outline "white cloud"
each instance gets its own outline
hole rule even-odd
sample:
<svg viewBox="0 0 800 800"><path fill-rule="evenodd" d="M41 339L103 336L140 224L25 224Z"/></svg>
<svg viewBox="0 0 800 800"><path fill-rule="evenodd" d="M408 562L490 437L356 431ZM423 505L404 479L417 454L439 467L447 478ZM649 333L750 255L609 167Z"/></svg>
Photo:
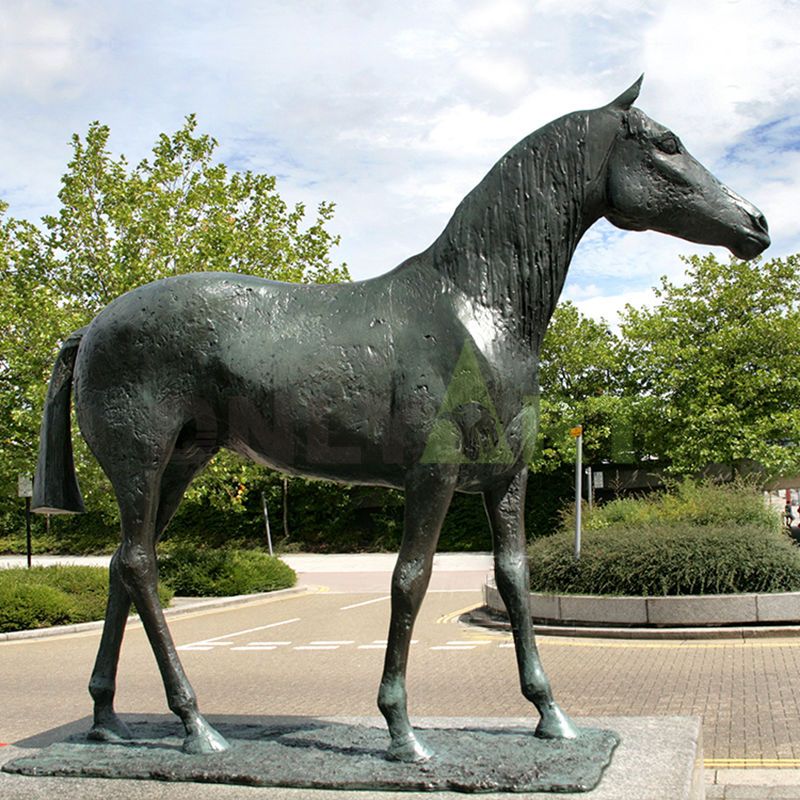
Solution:
<svg viewBox="0 0 800 800"><path fill-rule="evenodd" d="M97 118L112 126L112 148L137 159L145 155L159 132L176 130L185 114L197 111L201 128L217 137L224 161L281 176L279 187L288 200L335 200L339 208L332 227L344 236L340 253L358 278L379 273L427 246L445 224L459 201L510 146L534 129L569 111L605 104L646 71L640 106L655 118L675 129L695 154L733 188L763 208L770 221L777 255L800 250L800 217L794 210L800 186L800 154L759 142L752 129L796 111L800 5L773 0L699 3L695 0L645 1L417 0L346 0L333 4L315 0L262 0L228 4L182 0L107 3L100 0L5 0L0 21L0 136L0 198L11 202L11 214L38 215L55 207L59 178L67 163L69 136ZM709 250L655 234L622 234L605 225L590 232L578 252L566 290L600 309L604 294L619 297L621 280L631 292L643 292L663 274L681 276L678 254Z"/></svg>

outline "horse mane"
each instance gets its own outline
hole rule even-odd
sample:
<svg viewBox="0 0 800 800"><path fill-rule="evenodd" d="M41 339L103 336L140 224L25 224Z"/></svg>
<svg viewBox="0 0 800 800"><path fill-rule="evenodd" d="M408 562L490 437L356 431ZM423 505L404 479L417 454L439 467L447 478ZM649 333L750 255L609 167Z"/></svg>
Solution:
<svg viewBox="0 0 800 800"><path fill-rule="evenodd" d="M575 112L554 121L527 136L498 161L481 182L461 202L443 232L432 246L433 265L443 275L471 297L502 312L508 319L508 324L537 349L560 294L575 247L586 228L584 205L587 184L586 139L589 126L589 112Z"/></svg>

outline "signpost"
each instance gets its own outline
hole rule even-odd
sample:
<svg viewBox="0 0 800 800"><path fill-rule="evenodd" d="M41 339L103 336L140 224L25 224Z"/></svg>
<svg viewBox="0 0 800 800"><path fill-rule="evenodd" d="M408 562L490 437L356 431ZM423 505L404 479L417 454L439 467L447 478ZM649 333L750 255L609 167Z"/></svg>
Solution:
<svg viewBox="0 0 800 800"><path fill-rule="evenodd" d="M32 564L31 518L31 500L33 492L33 479L28 475L18 475L18 496L25 499L26 529L26 544L27 566L30 570Z"/></svg>
<svg viewBox="0 0 800 800"><path fill-rule="evenodd" d="M575 561L580 560L581 538L582 470L582 426L578 425L570 429L570 433L576 440L575 494L575 532L574 553Z"/></svg>

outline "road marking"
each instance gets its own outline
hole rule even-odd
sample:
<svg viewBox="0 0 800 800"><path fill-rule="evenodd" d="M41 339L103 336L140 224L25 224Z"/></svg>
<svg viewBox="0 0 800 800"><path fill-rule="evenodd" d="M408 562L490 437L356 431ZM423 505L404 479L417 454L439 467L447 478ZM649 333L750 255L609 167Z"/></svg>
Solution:
<svg viewBox="0 0 800 800"><path fill-rule="evenodd" d="M230 651L264 651L273 650L277 649L275 645L254 645L250 645L237 647L232 647Z"/></svg>
<svg viewBox="0 0 800 800"><path fill-rule="evenodd" d="M472 603L472 604L461 609L447 613L439 617L436 621L437 624L443 624L455 622L461 616L466 613L482 606L484 603Z"/></svg>
<svg viewBox="0 0 800 800"><path fill-rule="evenodd" d="M304 645L302 646L296 646L292 649L297 650L333 650L338 649L339 645Z"/></svg>
<svg viewBox="0 0 800 800"><path fill-rule="evenodd" d="M704 759L704 767L710 769L741 768L790 768L795 769L800 767L800 759L796 758L718 758Z"/></svg>
<svg viewBox="0 0 800 800"><path fill-rule="evenodd" d="M231 633L227 633L219 636L193 642L178 647L177 650L196 649L208 647L207 649L211 649L216 642L221 642L245 634L289 624L300 621L300 618L294 618Z"/></svg>
<svg viewBox="0 0 800 800"><path fill-rule="evenodd" d="M272 646L270 647L287 646L293 642L289 641L254 641L250 642L248 646L252 646L256 647L261 646Z"/></svg>
<svg viewBox="0 0 800 800"><path fill-rule="evenodd" d="M357 649L365 649L363 650L376 649L385 650L388 645L386 644L367 644L365 645L359 645Z"/></svg>
<svg viewBox="0 0 800 800"><path fill-rule="evenodd" d="M345 645L351 645L355 643L353 640L322 640L318 641L311 641L310 644L316 646L316 645L325 646L330 645L334 646Z"/></svg>
<svg viewBox="0 0 800 800"><path fill-rule="evenodd" d="M361 602L345 606L340 608L340 610L347 610L360 607L379 602L385 601L390 599L390 596L385 596L376 598Z"/></svg>
<svg viewBox="0 0 800 800"><path fill-rule="evenodd" d="M453 640L446 643L448 645L470 646L485 645L491 644L492 642L488 640Z"/></svg>

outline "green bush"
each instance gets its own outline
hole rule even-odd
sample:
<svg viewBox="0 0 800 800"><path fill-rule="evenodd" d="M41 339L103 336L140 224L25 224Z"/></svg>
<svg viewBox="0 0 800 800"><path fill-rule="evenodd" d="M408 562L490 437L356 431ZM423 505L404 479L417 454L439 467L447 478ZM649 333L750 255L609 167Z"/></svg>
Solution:
<svg viewBox="0 0 800 800"><path fill-rule="evenodd" d="M580 560L576 562L573 556L573 534L564 532L537 541L530 547L531 589L539 592L643 596L794 591L800 590L800 551L787 535L779 532L766 532L761 528L751 524L720 526L672 526L669 530L645 528L638 531L610 528L584 532Z"/></svg>
<svg viewBox="0 0 800 800"><path fill-rule="evenodd" d="M536 541L529 549L532 590L546 592L643 596L793 591L800 590L800 550L782 529L779 513L767 506L760 492L744 483L718 485L685 481L666 492L638 499L620 498L588 511L584 521L580 562L574 560L574 515L566 515L560 533Z"/></svg>
<svg viewBox="0 0 800 800"><path fill-rule="evenodd" d="M653 526L661 528L719 525L754 525L766 531L781 531L780 513L765 503L762 494L753 485L743 481L721 484L686 480L673 486L667 491L636 498L623 497L595 507L590 511L584 507L583 512L582 529L588 531L614 527L635 530ZM570 510L563 522L562 529L574 529L574 511Z"/></svg>
<svg viewBox="0 0 800 800"><path fill-rule="evenodd" d="M108 570L100 567L60 565L50 567L18 568L0 569L0 632L4 632L64 624L72 624L101 619L104 615L108 589ZM159 584L159 595L162 605L168 605L173 593L168 587Z"/></svg>
<svg viewBox="0 0 800 800"><path fill-rule="evenodd" d="M178 594L185 596L228 596L272 591L293 586L296 581L296 574L290 567L278 558L259 551L205 549L179 544L167 548L160 560L160 578Z"/></svg>

